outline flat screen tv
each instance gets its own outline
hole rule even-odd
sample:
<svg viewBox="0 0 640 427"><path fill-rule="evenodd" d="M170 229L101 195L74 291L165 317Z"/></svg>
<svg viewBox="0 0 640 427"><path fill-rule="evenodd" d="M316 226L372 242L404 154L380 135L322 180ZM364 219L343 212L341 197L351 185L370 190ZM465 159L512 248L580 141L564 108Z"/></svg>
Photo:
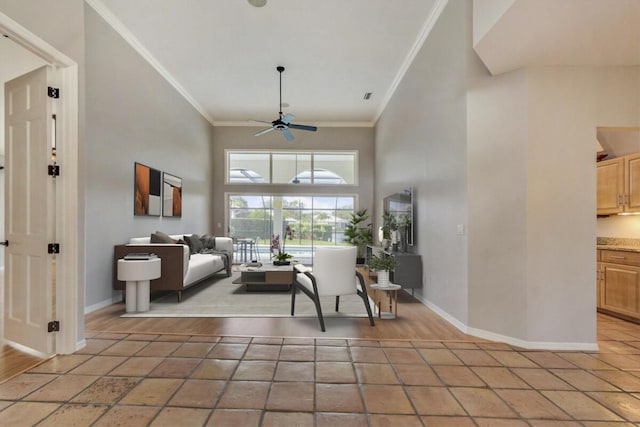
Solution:
<svg viewBox="0 0 640 427"><path fill-rule="evenodd" d="M414 196L412 188L408 188L390 195L384 198L384 211L393 215L398 225L406 225L406 244L410 246L414 246L414 220L413 216L414 210Z"/></svg>

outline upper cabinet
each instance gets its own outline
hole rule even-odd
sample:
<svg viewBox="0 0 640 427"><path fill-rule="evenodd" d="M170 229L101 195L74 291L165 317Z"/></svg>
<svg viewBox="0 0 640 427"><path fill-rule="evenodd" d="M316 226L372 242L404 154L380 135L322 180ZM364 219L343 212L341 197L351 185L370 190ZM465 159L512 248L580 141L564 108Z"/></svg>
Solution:
<svg viewBox="0 0 640 427"><path fill-rule="evenodd" d="M640 153L630 155L626 156L604 161L597 163L597 215L606 215L622 213L640 212Z"/></svg>

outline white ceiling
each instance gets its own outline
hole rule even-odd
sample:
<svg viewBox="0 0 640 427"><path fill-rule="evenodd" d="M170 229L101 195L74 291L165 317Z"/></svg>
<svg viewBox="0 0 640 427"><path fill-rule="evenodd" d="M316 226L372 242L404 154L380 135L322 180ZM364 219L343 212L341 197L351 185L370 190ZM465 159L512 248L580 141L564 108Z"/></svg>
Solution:
<svg viewBox="0 0 640 427"><path fill-rule="evenodd" d="M374 124L448 0L267 0L266 6L257 9L244 0L85 0L95 9L169 80L208 120L217 125L248 124L247 119L275 120L278 112L278 74L274 67L283 64L283 101L291 105L282 111L296 115L294 123L340 126L353 125L370 126ZM487 67L495 74L527 66L563 65L640 66L640 0L473 0L474 22L481 34L474 47ZM14 58L5 52L0 37L0 58ZM374 93L369 101L362 99L366 91Z"/></svg>
<svg viewBox="0 0 640 427"><path fill-rule="evenodd" d="M490 21L488 31L475 35L474 48L493 75L529 66L640 66L640 0L475 0L474 11L479 19ZM491 13L500 14L496 19Z"/></svg>
<svg viewBox="0 0 640 427"><path fill-rule="evenodd" d="M271 121L277 118L279 98L277 64L286 67L283 77L283 101L291 105L284 112L296 115L295 123L308 124L334 123L372 125L375 121L434 20L434 14L440 14L437 6L446 3L441 0L404 0L400 2L385 0L268 0L266 6L257 9L244 0L88 0L90 4L110 23L130 40L139 43L187 93L211 121L218 125L255 119ZM371 99L363 100L365 92L373 92Z"/></svg>

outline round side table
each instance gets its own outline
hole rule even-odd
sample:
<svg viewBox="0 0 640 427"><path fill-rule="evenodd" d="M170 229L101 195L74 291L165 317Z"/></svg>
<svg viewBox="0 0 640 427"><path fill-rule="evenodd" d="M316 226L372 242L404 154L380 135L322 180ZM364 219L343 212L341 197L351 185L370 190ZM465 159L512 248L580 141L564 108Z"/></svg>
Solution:
<svg viewBox="0 0 640 427"><path fill-rule="evenodd" d="M397 316L397 293L401 286L397 284L393 284L381 285L376 283L369 286L374 290L374 301L376 301L378 309L378 318L387 319L395 319ZM389 312L382 312L382 298L378 298L377 291L381 291L385 293L388 299L389 304L388 309L389 307Z"/></svg>
<svg viewBox="0 0 640 427"><path fill-rule="evenodd" d="M141 312L149 310L150 290L150 280L156 279L161 276L161 258L153 258L146 260L131 260L119 259L117 269L117 279L121 281L126 281L126 312L132 312L136 311Z"/></svg>

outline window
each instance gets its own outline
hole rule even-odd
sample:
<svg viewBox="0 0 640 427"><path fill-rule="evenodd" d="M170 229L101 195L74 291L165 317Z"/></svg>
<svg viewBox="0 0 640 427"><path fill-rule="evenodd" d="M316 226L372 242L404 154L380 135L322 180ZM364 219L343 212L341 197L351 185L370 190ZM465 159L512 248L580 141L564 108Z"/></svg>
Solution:
<svg viewBox="0 0 640 427"><path fill-rule="evenodd" d="M293 231L291 240L286 240L286 251L294 255L295 259L302 262L311 262L314 248L321 245L347 245L344 241L344 230L350 220L356 200L354 195L324 196L276 195L268 194L227 194L229 231L231 237L255 239L258 243L257 248L261 260L268 260L270 256L270 245L272 236L279 235L281 244L287 225Z"/></svg>
<svg viewBox="0 0 640 427"><path fill-rule="evenodd" d="M226 155L227 159L226 168L227 183L234 184L255 184L330 185L357 185L357 152L351 151L317 152L289 151L233 151L227 150Z"/></svg>

